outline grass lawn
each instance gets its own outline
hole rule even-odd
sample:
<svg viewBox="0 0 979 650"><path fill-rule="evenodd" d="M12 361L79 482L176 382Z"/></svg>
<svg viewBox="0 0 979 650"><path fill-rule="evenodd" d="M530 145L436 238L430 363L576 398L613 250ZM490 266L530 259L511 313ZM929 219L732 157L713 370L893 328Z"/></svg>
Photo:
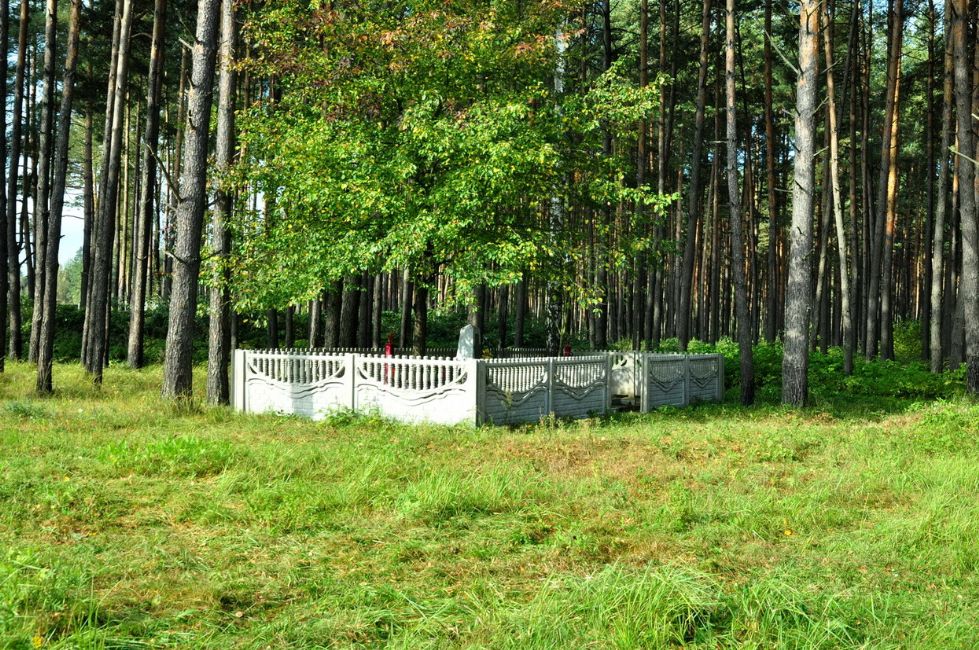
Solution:
<svg viewBox="0 0 979 650"><path fill-rule="evenodd" d="M573 648L582 647L816 647L974 648L979 640L979 408L954 395L945 400L857 399L842 393L801 413L769 404L747 410L728 404L507 430L404 426L367 418L340 418L321 423L269 416L238 416L225 409L167 405L158 399L160 368L137 372L111 367L101 391L93 390L75 364L55 367L56 397L32 398L33 369L12 363L0 381L0 647L307 647L336 646Z"/></svg>

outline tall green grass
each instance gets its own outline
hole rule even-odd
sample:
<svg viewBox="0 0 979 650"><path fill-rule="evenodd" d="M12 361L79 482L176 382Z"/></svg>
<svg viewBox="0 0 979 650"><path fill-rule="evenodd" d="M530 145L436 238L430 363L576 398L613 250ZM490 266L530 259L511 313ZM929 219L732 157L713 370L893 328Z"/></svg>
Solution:
<svg viewBox="0 0 979 650"><path fill-rule="evenodd" d="M731 403L513 429L412 426L346 415L318 423L272 416L244 416L194 403L175 408L158 400L159 368L136 372L110 366L102 390L94 389L75 366L55 366L56 396L41 399L31 395L32 370L14 363L0 379L0 648L251 647L722 648L973 648L979 640L979 409L950 386L938 398L892 393L875 405L870 387L834 396L817 372L815 390L831 397L802 412L767 403L747 411ZM884 372L870 363L864 377Z"/></svg>

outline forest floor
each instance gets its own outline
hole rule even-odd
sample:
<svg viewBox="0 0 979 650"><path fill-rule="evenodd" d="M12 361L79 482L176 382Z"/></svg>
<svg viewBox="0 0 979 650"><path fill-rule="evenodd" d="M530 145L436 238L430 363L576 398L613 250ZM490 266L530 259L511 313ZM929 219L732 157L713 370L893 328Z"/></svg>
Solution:
<svg viewBox="0 0 979 650"><path fill-rule="evenodd" d="M55 367L56 396L34 398L32 368L15 362L0 379L0 647L308 647L365 645L545 648L598 647L975 647L979 638L979 407L954 394L945 399L821 397L813 408L797 412L771 403L746 410L729 403L514 429L402 426L374 419L339 417L320 423L270 416L239 416L224 408L166 404L158 398L161 370L108 369L102 391L92 388L75 364Z"/></svg>

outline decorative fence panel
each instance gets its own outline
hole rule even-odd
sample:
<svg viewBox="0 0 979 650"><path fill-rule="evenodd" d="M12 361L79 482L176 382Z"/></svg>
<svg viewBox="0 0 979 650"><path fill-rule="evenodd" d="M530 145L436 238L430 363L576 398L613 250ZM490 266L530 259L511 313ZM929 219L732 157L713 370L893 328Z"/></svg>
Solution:
<svg viewBox="0 0 979 650"><path fill-rule="evenodd" d="M477 423L477 386L479 371L477 361L404 357L393 357L352 355L354 359L354 394L353 408L358 411L375 411L386 417L403 421L416 422L425 421L448 424L463 422Z"/></svg>
<svg viewBox="0 0 979 650"><path fill-rule="evenodd" d="M720 400L723 396L723 358L719 355L667 355L627 352L600 353L592 356L462 360L444 358L389 356L293 350L236 350L233 365L233 405L238 411L292 414L318 419L339 408L375 412L400 421L479 424L485 422L503 424L535 422L547 415L576 418L608 413L613 395L636 398L643 412L664 405L682 406L700 400Z"/></svg>
<svg viewBox="0 0 979 650"><path fill-rule="evenodd" d="M724 359L722 355L694 355L688 357L688 367L687 378L688 387L687 404L698 401L722 401L724 396Z"/></svg>
<svg viewBox="0 0 979 650"><path fill-rule="evenodd" d="M233 397L235 407L239 410L253 412L274 412L299 415L318 419L331 410L350 407L353 393L353 369L350 355L282 352L273 350L261 351L247 351L237 350L234 357Z"/></svg>
<svg viewBox="0 0 979 650"><path fill-rule="evenodd" d="M505 424L535 422L552 413L558 417L578 418L605 414L609 407L609 358L605 355L586 357L554 357L534 359L490 360L479 361L485 369L485 388L481 393L480 412L486 422Z"/></svg>
<svg viewBox="0 0 979 650"><path fill-rule="evenodd" d="M686 404L687 385L686 378L686 357L679 355L665 355L643 354L640 361L641 411L647 412L655 408L668 405L681 406Z"/></svg>
<svg viewBox="0 0 979 650"><path fill-rule="evenodd" d="M507 424L531 422L537 421L551 411L551 393L552 367L551 358L532 360L489 360L482 363L485 368L485 389L481 396L480 411L485 422L500 424Z"/></svg>
<svg viewBox="0 0 979 650"><path fill-rule="evenodd" d="M587 357L564 357L552 359L553 379L551 389L551 411L559 417L582 418L597 414L605 414L610 406L609 377L610 358L606 355Z"/></svg>

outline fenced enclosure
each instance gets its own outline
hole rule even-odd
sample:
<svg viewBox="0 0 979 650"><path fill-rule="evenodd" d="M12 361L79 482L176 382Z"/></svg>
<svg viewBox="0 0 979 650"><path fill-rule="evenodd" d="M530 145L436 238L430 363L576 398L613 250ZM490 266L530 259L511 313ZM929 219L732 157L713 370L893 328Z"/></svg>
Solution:
<svg viewBox="0 0 979 650"><path fill-rule="evenodd" d="M699 401L716 401L723 398L724 368L722 355L688 355L633 352L599 352L585 356L478 359L456 359L441 357L386 356L345 351L275 350L235 350L233 368L233 405L237 411L256 413L268 412L297 415L318 419L338 409L374 413L405 422L518 424L539 421L542 417L579 418L609 413L615 403L635 407L645 412L664 405L682 406Z"/></svg>

